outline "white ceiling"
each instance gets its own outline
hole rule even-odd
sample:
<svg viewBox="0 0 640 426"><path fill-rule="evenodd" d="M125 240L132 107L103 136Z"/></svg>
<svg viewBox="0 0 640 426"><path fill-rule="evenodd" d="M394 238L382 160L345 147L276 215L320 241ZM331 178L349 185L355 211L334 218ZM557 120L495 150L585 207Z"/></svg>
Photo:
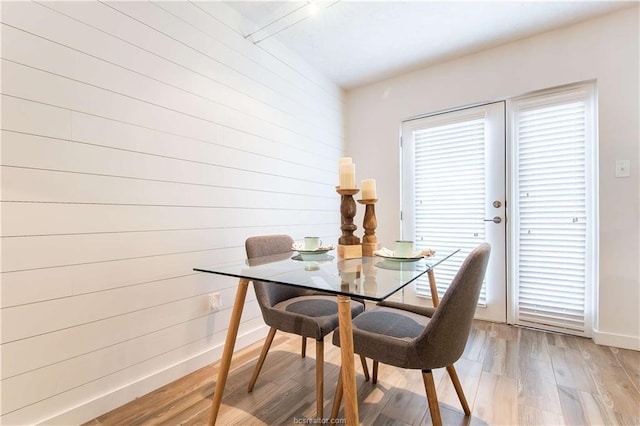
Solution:
<svg viewBox="0 0 640 426"><path fill-rule="evenodd" d="M275 40L296 53L343 88L351 88L376 81L387 77L547 31L637 4L637 1L386 1L314 0L319 11L315 16L309 14L309 1L231 1L225 2L247 19L243 26L244 35L268 51L270 41ZM263 30L255 30L276 21Z"/></svg>

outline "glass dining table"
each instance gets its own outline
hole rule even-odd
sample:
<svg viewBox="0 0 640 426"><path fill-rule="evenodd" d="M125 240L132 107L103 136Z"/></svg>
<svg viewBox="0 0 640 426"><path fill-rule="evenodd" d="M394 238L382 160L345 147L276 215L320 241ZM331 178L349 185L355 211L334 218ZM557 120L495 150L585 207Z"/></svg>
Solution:
<svg viewBox="0 0 640 426"><path fill-rule="evenodd" d="M460 250L438 254L432 257L417 259L401 259L390 257L365 257L353 259L344 259L333 256L330 252L315 254L298 254L294 251L277 255L194 268L195 271L238 278L239 282L234 303L213 398L209 425L215 424L218 415L234 349L249 282L254 280L320 291L336 296L338 300L339 325L344 332L340 332L341 367L344 401L344 411L347 424L359 425L354 362L352 327L350 308L350 299L354 298L377 302L383 301L425 274L428 278L434 306L438 304L434 269Z"/></svg>

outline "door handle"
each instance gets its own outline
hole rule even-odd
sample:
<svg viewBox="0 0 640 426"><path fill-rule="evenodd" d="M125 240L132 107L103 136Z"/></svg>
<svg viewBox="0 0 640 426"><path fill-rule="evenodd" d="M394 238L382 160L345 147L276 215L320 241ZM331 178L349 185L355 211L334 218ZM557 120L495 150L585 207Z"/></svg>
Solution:
<svg viewBox="0 0 640 426"><path fill-rule="evenodd" d="M484 219L484 221L492 221L494 223L498 224L502 222L502 221L501 217L497 216L493 217L495 218L489 219Z"/></svg>

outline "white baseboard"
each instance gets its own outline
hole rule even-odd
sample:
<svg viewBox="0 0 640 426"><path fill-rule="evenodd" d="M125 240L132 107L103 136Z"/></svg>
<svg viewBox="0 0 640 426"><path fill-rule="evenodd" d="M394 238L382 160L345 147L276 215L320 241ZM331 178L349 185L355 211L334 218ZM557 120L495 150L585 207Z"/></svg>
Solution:
<svg viewBox="0 0 640 426"><path fill-rule="evenodd" d="M42 425L59 425L82 424L131 401L137 397L148 393L184 376L205 366L220 360L224 345L222 344L206 351L193 356L177 364L172 365L151 375L126 385L120 388L112 390L110 392L76 406L38 423ZM265 336L267 327L266 325L238 336L235 348L238 350L254 343Z"/></svg>
<svg viewBox="0 0 640 426"><path fill-rule="evenodd" d="M594 328L592 338L594 342L599 345L604 345L633 350L640 351L640 337L638 336L624 335L618 334L599 331Z"/></svg>

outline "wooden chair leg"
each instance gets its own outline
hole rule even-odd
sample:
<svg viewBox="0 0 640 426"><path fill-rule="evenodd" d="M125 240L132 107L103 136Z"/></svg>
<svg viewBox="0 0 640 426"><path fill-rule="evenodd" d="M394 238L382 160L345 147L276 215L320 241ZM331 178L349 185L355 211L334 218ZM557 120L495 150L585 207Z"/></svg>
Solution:
<svg viewBox="0 0 640 426"><path fill-rule="evenodd" d="M259 359L249 383L248 388L248 392L252 392L264 362L277 330L276 328L272 327L271 328L268 335L265 340Z"/></svg>
<svg viewBox="0 0 640 426"><path fill-rule="evenodd" d="M317 417L321 419L323 418L323 410L324 400L323 387L324 375L323 371L324 361L324 340L316 340L316 395Z"/></svg>
<svg viewBox="0 0 640 426"><path fill-rule="evenodd" d="M368 367L366 362L366 358L364 356L360 355L360 357L363 369L363 373L365 377L365 381L369 381L370 377Z"/></svg>
<svg viewBox="0 0 640 426"><path fill-rule="evenodd" d="M334 399L331 412L331 419L337 419L338 416L343 395L342 377L342 373L343 372L339 371L335 394L334 395Z"/></svg>
<svg viewBox="0 0 640 426"><path fill-rule="evenodd" d="M471 416L471 411L468 404L456 371L453 365L446 366L446 368L452 381L457 394L463 408L464 412L466 416Z"/></svg>
<svg viewBox="0 0 640 426"><path fill-rule="evenodd" d="M435 426L441 426L442 422L437 397L435 385L433 377L431 370L423 370L422 373L427 399L432 420L432 424Z"/></svg>
<svg viewBox="0 0 640 426"><path fill-rule="evenodd" d="M378 361L374 360L373 361L373 367L372 380L372 384L377 384L378 370L378 365L379 365Z"/></svg>
<svg viewBox="0 0 640 426"><path fill-rule="evenodd" d="M305 358L306 356L307 338L304 336L302 336L302 340L301 355L302 358Z"/></svg>

